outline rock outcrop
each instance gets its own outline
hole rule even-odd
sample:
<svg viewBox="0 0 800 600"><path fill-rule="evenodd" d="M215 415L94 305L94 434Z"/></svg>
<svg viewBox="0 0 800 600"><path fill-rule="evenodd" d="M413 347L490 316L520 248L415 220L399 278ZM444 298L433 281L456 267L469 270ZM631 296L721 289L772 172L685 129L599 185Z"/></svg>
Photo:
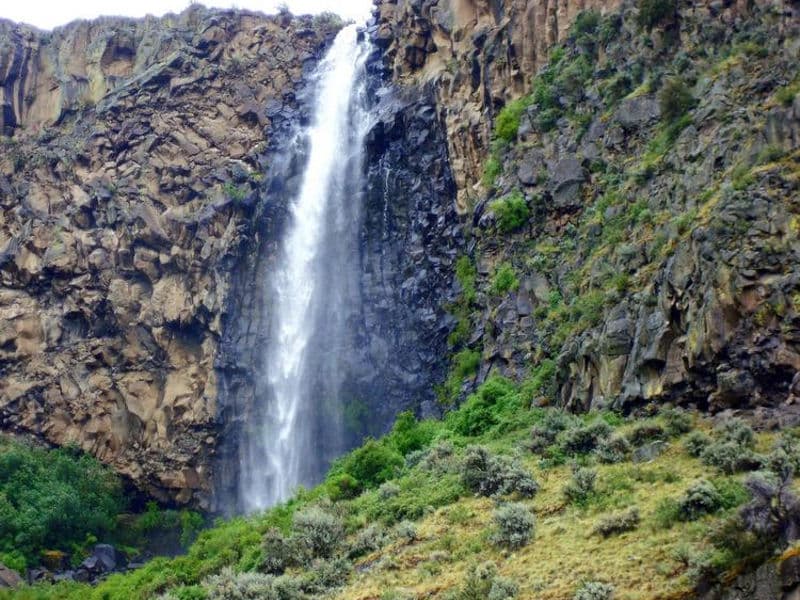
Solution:
<svg viewBox="0 0 800 600"><path fill-rule="evenodd" d="M539 369L554 373L552 399L577 410L611 406L628 410L649 402L675 402L713 411L759 408L765 426L797 422L797 411L790 407L798 392L796 211L800 100L790 92L798 56L797 8L789 3L676 5L676 12L646 31L633 3L563 3L549 18L527 18L548 6L516 2L384 2L379 3L373 35L383 49L386 71L410 89L432 88L445 130L461 211L471 210L471 256L478 270L478 291L466 344L483 355L478 382L494 371L520 379ZM517 233L500 231L492 201L519 194L529 215ZM680 80L697 103L683 119L662 114L663 85ZM521 97L510 138L496 138L494 124L502 106ZM504 264L516 274L512 289L497 291L492 278ZM531 83L551 44L564 45L531 91ZM597 15L572 28L575 15L586 8ZM712 47L718 54L705 56L694 49Z"/></svg>
<svg viewBox="0 0 800 600"><path fill-rule="evenodd" d="M551 47L566 36L575 18L581 11L595 9L605 13L615 11L620 5L619 0L423 0L408 2L377 0L376 23L372 30L376 45L384 49L386 67L394 81L407 85L430 83L447 135L448 152L457 188L458 209L462 213L482 196L481 176L490 145L493 117L506 102L525 93L535 72L546 60Z"/></svg>
<svg viewBox="0 0 800 600"><path fill-rule="evenodd" d="M196 6L178 15L140 20L110 19L74 23L49 33L0 21L0 97L3 152L0 156L0 338L0 428L39 436L52 444L74 443L114 467L143 490L161 500L208 506L218 427L219 350L223 324L235 293L234 270L256 233L252 223L261 177L274 146L273 134L299 104L306 76L336 33L339 24L325 19L274 17L239 11L212 11Z"/></svg>

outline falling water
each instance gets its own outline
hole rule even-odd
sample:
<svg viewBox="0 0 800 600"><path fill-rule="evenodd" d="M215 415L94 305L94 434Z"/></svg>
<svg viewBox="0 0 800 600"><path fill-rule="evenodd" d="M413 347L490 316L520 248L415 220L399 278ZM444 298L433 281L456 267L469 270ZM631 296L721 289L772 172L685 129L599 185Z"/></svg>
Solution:
<svg viewBox="0 0 800 600"><path fill-rule="evenodd" d="M259 403L263 403L256 423L249 423L241 459L240 496L242 507L249 512L265 508L286 499L298 485L313 483L321 474L330 459L342 450L342 411L340 395L352 320L358 311L357 268L363 138L368 128L365 100L364 66L369 44L360 40L355 26L348 26L339 33L328 53L318 67L313 122L304 134L308 141L308 156L299 192L292 203L280 255L270 279L272 304L269 308L270 335L264 357Z"/></svg>

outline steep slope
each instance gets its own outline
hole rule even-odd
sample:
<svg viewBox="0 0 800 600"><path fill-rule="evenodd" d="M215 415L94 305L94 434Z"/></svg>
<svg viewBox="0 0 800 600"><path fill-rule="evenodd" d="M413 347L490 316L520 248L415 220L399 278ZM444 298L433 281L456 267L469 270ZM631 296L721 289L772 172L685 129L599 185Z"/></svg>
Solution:
<svg viewBox="0 0 800 600"><path fill-rule="evenodd" d="M3 285L0 291L0 424L3 430L36 435L58 446L72 441L114 467L148 493L164 501L192 502L209 506L219 427L220 399L217 364L233 296L238 296L234 267L255 243L254 219L261 176L288 123L298 118L305 76L339 27L330 20L192 8L179 15L143 20L108 19L75 23L48 33L0 21L0 80L3 134L0 161L0 258Z"/></svg>
<svg viewBox="0 0 800 600"><path fill-rule="evenodd" d="M798 25L797 6L787 3L720 6L659 2L622 5L622 14L582 13L568 29L561 18L551 35L566 40L536 77L526 67L544 59L519 41L532 25L519 17L517 3L492 3L494 19L475 7L478 29L468 42L459 22L460 4L410 3L401 10L386 3L377 35L393 32L384 60L409 85L434 86L460 188L462 209L470 214L470 253L461 267L462 299L453 309L461 321L454 338L456 380L449 381L448 400L457 395L460 376L476 374L478 383L493 371L519 378L541 369L553 383L559 404L578 410L607 406L628 410L649 402L672 401L714 411L760 407L764 424L796 422L794 379L800 362L797 334L797 255L798 141L800 106L797 99ZM471 96L456 92L471 76ZM417 36L430 40L421 51Z"/></svg>

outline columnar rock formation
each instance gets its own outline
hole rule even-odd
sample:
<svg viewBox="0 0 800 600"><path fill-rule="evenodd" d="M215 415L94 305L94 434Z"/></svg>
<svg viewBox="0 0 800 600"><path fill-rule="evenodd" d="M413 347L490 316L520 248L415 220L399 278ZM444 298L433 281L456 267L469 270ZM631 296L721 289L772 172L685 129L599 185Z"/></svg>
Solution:
<svg viewBox="0 0 800 600"><path fill-rule="evenodd" d="M211 468L217 443L219 344L232 293L230 277L255 233L250 223L273 132L297 106L305 75L329 42L339 25L325 20L275 18L238 11L212 11L196 6L179 15L133 20L106 18L91 22L77 22L49 33L0 21L0 96L3 151L0 155L0 365L0 425L3 430L34 434L53 444L74 443L108 463L158 499L206 505L211 491Z"/></svg>

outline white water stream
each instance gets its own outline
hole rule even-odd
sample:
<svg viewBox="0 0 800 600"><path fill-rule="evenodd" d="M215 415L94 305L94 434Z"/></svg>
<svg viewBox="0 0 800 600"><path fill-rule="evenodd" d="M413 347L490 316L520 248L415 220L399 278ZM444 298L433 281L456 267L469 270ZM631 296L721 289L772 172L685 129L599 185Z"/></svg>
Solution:
<svg viewBox="0 0 800 600"><path fill-rule="evenodd" d="M336 447L335 435L340 435L341 417L336 381L342 356L337 356L338 337L347 330L346 317L352 309L352 263L357 241L357 231L363 139L368 129L368 115L365 109L364 68L369 44L359 41L354 24L342 30L318 68L313 119L305 134L309 144L307 161L297 197L292 201L280 255L271 277L271 331L263 362L262 422L249 424L250 431L241 457L240 500L246 512L264 509L288 498L298 485L310 485L319 474L320 455ZM321 413L329 422L319 424Z"/></svg>

